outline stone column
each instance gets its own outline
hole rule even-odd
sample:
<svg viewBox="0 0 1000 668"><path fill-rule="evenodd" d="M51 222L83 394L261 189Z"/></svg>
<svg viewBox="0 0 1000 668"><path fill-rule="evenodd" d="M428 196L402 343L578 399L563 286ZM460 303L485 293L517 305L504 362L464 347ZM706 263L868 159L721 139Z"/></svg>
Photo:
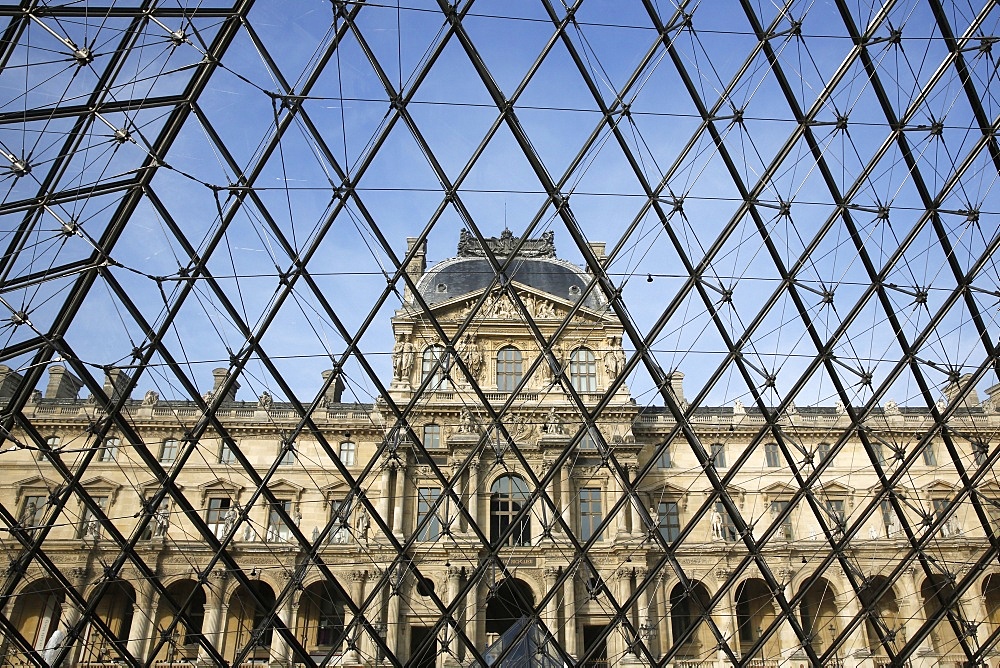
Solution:
<svg viewBox="0 0 1000 668"><path fill-rule="evenodd" d="M479 501L480 469L481 461L478 455L472 454L469 470L468 509L470 515L481 530L488 535L488 531L483 530L483 526L480 520L479 509ZM469 534L473 533L473 530L469 527Z"/></svg>
<svg viewBox="0 0 1000 668"><path fill-rule="evenodd" d="M287 666L290 653L290 645L284 636L275 625L272 632L271 643L269 649L269 664L272 668L276 667ZM281 601L277 611L278 618L284 626L290 627L292 597L290 594Z"/></svg>
<svg viewBox="0 0 1000 668"><path fill-rule="evenodd" d="M780 654L780 666L797 666L798 664L793 662L793 657L798 657L802 656L802 652L801 643L793 629L789 620L786 617L781 623L779 630ZM787 601L789 597L789 588L787 584L781 588L781 592ZM773 603L774 613L775 617L781 614L781 609L776 600Z"/></svg>
<svg viewBox="0 0 1000 668"><path fill-rule="evenodd" d="M547 627L554 637L558 638L559 633L558 614L558 594L551 596L545 608L544 620ZM546 566L544 570L544 574L546 589L546 593L553 590L561 570L555 566Z"/></svg>
<svg viewBox="0 0 1000 668"><path fill-rule="evenodd" d="M624 617L634 624L630 607L625 605L632 592L632 578L633 572L631 568L620 568L613 573L616 582L613 592L616 602L623 611ZM609 634L607 647L609 663L613 665L617 662L621 662L633 658L625 641L625 633L621 632ZM624 631L625 627L623 623L620 630Z"/></svg>
<svg viewBox="0 0 1000 668"><path fill-rule="evenodd" d="M225 570L217 570L212 573L212 578L203 586L206 594L205 613L203 624L203 635L206 641L214 646L220 655L224 653L222 641L228 605L224 604L228 574ZM199 648L198 662L205 666L216 665L203 646Z"/></svg>
<svg viewBox="0 0 1000 668"><path fill-rule="evenodd" d="M570 574L564 582L565 596L564 616L566 621L565 628L565 639L564 646L568 654L575 660L579 658L577 635L576 586L576 577L579 570L573 565ZM570 469L570 467L564 467L564 472Z"/></svg>
<svg viewBox="0 0 1000 668"><path fill-rule="evenodd" d="M621 495L621 486L613 470L609 470L607 480L607 488L605 503L605 512L610 511ZM620 532L623 532L625 528L625 517L629 510L627 506L618 511L612 521L607 524L607 540L614 542L618 537Z"/></svg>
<svg viewBox="0 0 1000 668"><path fill-rule="evenodd" d="M357 606L362 602L364 585L367 573L361 570L355 570L350 573L349 594L352 602ZM343 664L359 664L361 660L358 649L358 645L363 635L363 628L359 625L350 632L351 648L344 655ZM345 628L349 628L356 618L349 606L345 610Z"/></svg>
<svg viewBox="0 0 1000 668"><path fill-rule="evenodd" d="M630 497L629 507L631 511L631 533L634 535L645 535L645 530L642 521L640 510L641 501L637 490ZM638 475L638 465L630 462L627 466L630 482L634 483L637 479Z"/></svg>
<svg viewBox="0 0 1000 668"><path fill-rule="evenodd" d="M136 601L134 605L131 626L127 635L128 640L127 645L128 652L140 662L144 662L147 643L150 628L153 622L152 618L156 613L156 608L153 604L154 590L151 584L147 581L136 578L132 578L133 582L137 581L141 583ZM125 628L120 631L125 636Z"/></svg>
<svg viewBox="0 0 1000 668"><path fill-rule="evenodd" d="M466 623L466 632L468 636L477 649L481 651L484 647L483 640L481 640L481 633L483 626L483 620L485 616L485 609L481 615L478 608L480 597L480 588L482 584L482 577L477 575L477 580L468 590L465 615Z"/></svg>
<svg viewBox="0 0 1000 668"><path fill-rule="evenodd" d="M394 504L393 521L392 527L393 533L398 539L402 540L403 536L403 519L406 489L405 485L406 481L406 464L404 455L400 454L400 461L397 466L396 473L395 487L393 497Z"/></svg>
<svg viewBox="0 0 1000 668"><path fill-rule="evenodd" d="M563 521L575 532L577 530L577 526L574 520L573 505L575 498L575 491L572 484L572 472L573 466L568 459L563 465L561 471L562 476L560 486L560 495L559 506Z"/></svg>
<svg viewBox="0 0 1000 668"><path fill-rule="evenodd" d="M926 620L923 600L916 586L916 582L923 574L912 566L903 571L897 582L901 592L901 599L899 603L899 616L905 630L905 636L907 640L913 636ZM932 665L936 663L928 656L932 653L933 649L930 633L921 642L917 649L913 662L914 666Z"/></svg>
<svg viewBox="0 0 1000 668"><path fill-rule="evenodd" d="M457 665L458 644L453 626L447 623L441 631L441 647L448 649L438 653L438 665L443 667ZM458 597L460 586L461 568L456 566L449 566L447 572L447 597L444 602L448 605L452 605ZM459 611L457 607L453 609L452 617L457 624L460 619Z"/></svg>
<svg viewBox="0 0 1000 668"><path fill-rule="evenodd" d="M399 658L399 642L401 621L400 616L400 601L402 594L403 584L405 577L399 577L399 570L404 567L399 566L395 566L392 578L393 583L398 583L398 589L390 588L387 606L386 631L385 641L388 648L392 654Z"/></svg>
<svg viewBox="0 0 1000 668"><path fill-rule="evenodd" d="M874 662L868 650L866 635L865 624L861 623L855 626L853 630L849 633L846 641L841 647L840 651L845 660L844 665L849 667L864 668L874 668ZM839 617L845 620L852 620L860 614L860 605L852 590L851 595L841 594L835 597ZM846 586L846 580L841 582ZM838 627L837 634L841 631Z"/></svg>
<svg viewBox="0 0 1000 668"><path fill-rule="evenodd" d="M545 487L545 491L548 501L542 501L541 513L542 520L549 525L550 536L553 536L558 529L558 524L556 520L556 515L558 512L558 505L556 501L556 480L559 476L559 472L557 471L552 473ZM553 471L553 463L550 461L543 461L540 471L543 476ZM543 525L538 533L540 540L543 536L545 527Z"/></svg>
<svg viewBox="0 0 1000 668"><path fill-rule="evenodd" d="M739 644L737 636L737 622L735 612L734 591L736 587L730 587L719 604L716 622L730 649L738 655L739 649ZM718 654L719 665L726 665L729 659L725 651L720 647ZM716 575L717 579L721 584L729 575L729 571L725 569L719 569Z"/></svg>
<svg viewBox="0 0 1000 668"><path fill-rule="evenodd" d="M389 506L391 494L391 475L393 468L390 461L387 461L382 464L381 477L381 493L378 502L377 510L384 521L389 517Z"/></svg>
<svg viewBox="0 0 1000 668"><path fill-rule="evenodd" d="M654 639L653 625L650 618L649 610L650 606L649 587L653 585L655 579L650 581L647 585L643 587L643 582L648 576L649 572L648 568L637 568L635 574L636 582L635 586L639 588L637 600L638 613L637 618L637 630L643 643L649 650L650 654L655 656L653 639ZM644 657L644 653L637 646L635 654L639 657Z"/></svg>

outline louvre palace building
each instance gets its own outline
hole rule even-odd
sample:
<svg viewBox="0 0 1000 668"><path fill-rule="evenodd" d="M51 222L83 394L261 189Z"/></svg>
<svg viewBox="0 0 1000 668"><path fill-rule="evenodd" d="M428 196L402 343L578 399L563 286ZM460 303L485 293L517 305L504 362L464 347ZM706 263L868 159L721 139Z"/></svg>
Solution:
<svg viewBox="0 0 1000 668"><path fill-rule="evenodd" d="M800 667L960 666L1000 625L1000 567L985 556L1000 517L1000 486L969 473L986 461L1000 424L1000 386L978 393L961 377L942 389L935 409L886 402L863 415L840 403L773 410L751 401L693 408L685 394L683 365L664 377L656 400L634 398L624 378L636 364L627 333L586 269L558 257L552 235L521 239L506 232L482 245L463 232L456 255L429 267L418 247L407 270L413 281L390 320L394 342L384 396L373 403L344 402L344 381L333 369L315 371L315 401L305 405L239 393L240 381L219 367L201 402L174 400L140 388L134 397L119 397L131 369L107 367L103 397L86 391L70 364L56 362L24 411L31 424L7 434L0 502L9 529L1 536L5 577L17 584L5 607L1 665L118 666L310 665L505 666L622 665ZM129 429L102 429L108 403L118 400ZM0 391L9 393L22 377L5 366ZM604 245L590 244L598 260Z"/></svg>

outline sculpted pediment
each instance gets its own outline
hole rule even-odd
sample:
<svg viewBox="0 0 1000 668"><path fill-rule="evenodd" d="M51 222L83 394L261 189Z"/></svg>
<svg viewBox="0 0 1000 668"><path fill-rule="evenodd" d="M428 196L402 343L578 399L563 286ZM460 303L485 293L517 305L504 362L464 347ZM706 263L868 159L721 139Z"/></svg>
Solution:
<svg viewBox="0 0 1000 668"><path fill-rule="evenodd" d="M512 285L527 312L534 320L559 322L565 319L574 303L513 281ZM523 321L523 313L506 293L500 290L495 290L487 298L477 313L477 319L506 320ZM468 294L432 305L431 310L439 320L461 321L466 318L479 301L482 292L475 294ZM599 313L583 306L577 312L575 319L581 322L602 322L604 319Z"/></svg>

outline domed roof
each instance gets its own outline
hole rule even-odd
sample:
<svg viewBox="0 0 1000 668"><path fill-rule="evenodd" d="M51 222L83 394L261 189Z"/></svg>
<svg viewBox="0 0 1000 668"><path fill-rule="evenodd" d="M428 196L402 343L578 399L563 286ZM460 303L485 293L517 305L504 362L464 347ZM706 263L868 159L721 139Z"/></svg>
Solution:
<svg viewBox="0 0 1000 668"><path fill-rule="evenodd" d="M580 267L556 257L552 235L550 231L538 239L526 239L516 258L507 268L506 275L510 280L571 303L577 301L584 292L592 277ZM493 285L495 274L477 241L463 230L459 245L459 256L447 259L428 269L417 283L417 289L428 304L432 305L482 291ZM501 237L485 239L501 264L519 240L506 229ZM601 310L606 302L600 291L595 289L584 299L583 306L595 310Z"/></svg>

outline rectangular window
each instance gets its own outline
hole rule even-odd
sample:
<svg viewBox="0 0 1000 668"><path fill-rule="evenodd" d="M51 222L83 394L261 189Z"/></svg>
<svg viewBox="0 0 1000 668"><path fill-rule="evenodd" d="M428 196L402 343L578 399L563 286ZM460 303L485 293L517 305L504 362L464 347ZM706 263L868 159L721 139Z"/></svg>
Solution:
<svg viewBox="0 0 1000 668"><path fill-rule="evenodd" d="M716 468L725 468L726 466L725 448L724 444L719 443L711 444L711 458L713 463Z"/></svg>
<svg viewBox="0 0 1000 668"><path fill-rule="evenodd" d="M220 498L210 498L208 501L208 506L206 514L206 523L215 536L220 539L224 538L227 530L227 524L232 522L230 512L233 511L232 506L231 499L227 497Z"/></svg>
<svg viewBox="0 0 1000 668"><path fill-rule="evenodd" d="M436 541L440 534L440 522L438 516L435 514L431 517L431 511L440 495L440 489L435 487L420 487L418 491L417 525L419 528L419 532L417 538L418 541ZM421 526L428 515L430 518L424 526Z"/></svg>
<svg viewBox="0 0 1000 668"><path fill-rule="evenodd" d="M658 523L661 536L668 542L672 542L678 538L680 531L679 510L678 503L673 501L662 501L658 503Z"/></svg>
<svg viewBox="0 0 1000 668"><path fill-rule="evenodd" d="M785 540L793 540L791 513L783 519L776 535ZM776 518L787 509L789 501L772 501L770 507L772 517Z"/></svg>
<svg viewBox="0 0 1000 668"><path fill-rule="evenodd" d="M354 442L346 441L339 444L339 456L344 466L350 467L355 465L356 461L356 445Z"/></svg>
<svg viewBox="0 0 1000 668"><path fill-rule="evenodd" d="M661 469L667 469L672 468L671 447L670 445L665 445L659 455L657 461L657 467Z"/></svg>
<svg viewBox="0 0 1000 668"><path fill-rule="evenodd" d="M885 466L886 463L883 444L878 442L873 443L877 461L880 466Z"/></svg>
<svg viewBox="0 0 1000 668"><path fill-rule="evenodd" d="M50 450L57 451L61 444L61 438L57 436L51 436L46 439L46 444ZM47 457L46 452L43 451L39 456L40 461L46 461Z"/></svg>
<svg viewBox="0 0 1000 668"><path fill-rule="evenodd" d="M730 516L726 510L724 504L720 501L715 502L715 511L721 516L722 532L723 540L727 542L733 542L737 540L738 534Z"/></svg>
<svg viewBox="0 0 1000 668"><path fill-rule="evenodd" d="M159 460L162 463L171 463L176 459L179 448L179 442L175 439L166 439L162 445Z"/></svg>
<svg viewBox="0 0 1000 668"><path fill-rule="evenodd" d="M90 506L84 506L81 522L78 532L78 538L99 538L101 535L101 525L97 515L91 510ZM94 496L93 499L102 512L106 514L108 498L107 496Z"/></svg>
<svg viewBox="0 0 1000 668"><path fill-rule="evenodd" d="M103 462L112 462L117 461L118 450L120 445L120 439L116 438L107 438L99 453L98 461Z"/></svg>
<svg viewBox="0 0 1000 668"><path fill-rule="evenodd" d="M437 424L428 424L423 427L423 445L427 450L440 448L441 444L440 440L441 434L440 426Z"/></svg>
<svg viewBox="0 0 1000 668"><path fill-rule="evenodd" d="M831 454L831 445L828 443L820 443L817 447L818 462L824 462L830 458ZM830 464L832 467L833 463L831 460Z"/></svg>
<svg viewBox="0 0 1000 668"><path fill-rule="evenodd" d="M233 451L227 443L223 442L220 447L218 460L220 464L231 464L235 462L235 455Z"/></svg>
<svg viewBox="0 0 1000 668"><path fill-rule="evenodd" d="M598 450L597 441L592 430L595 429L591 427L586 429L581 437L579 445L579 450L596 451Z"/></svg>
<svg viewBox="0 0 1000 668"><path fill-rule="evenodd" d="M319 609L318 614L317 645L338 649L339 645L335 648L334 643L341 639L344 629L344 623L343 604L338 602L332 595L317 597L316 602Z"/></svg>
<svg viewBox="0 0 1000 668"><path fill-rule="evenodd" d="M987 444L981 441L972 441L972 447L975 464L978 466L982 466L986 463L988 456L988 448Z"/></svg>
<svg viewBox="0 0 1000 668"><path fill-rule="evenodd" d="M267 538L268 542L286 542L291 540L292 536L289 525L284 522L278 510L283 510L286 515L290 516L292 511L292 500L280 500L269 507Z"/></svg>
<svg viewBox="0 0 1000 668"><path fill-rule="evenodd" d="M778 445L774 443L765 444L765 458L767 467L776 468L780 466L780 461Z"/></svg>
<svg viewBox="0 0 1000 668"><path fill-rule="evenodd" d="M47 506L48 500L48 496L36 495L29 495L24 498L21 512L19 516L21 524L26 528L36 527L40 526L43 520Z"/></svg>
<svg viewBox="0 0 1000 668"><path fill-rule="evenodd" d="M843 529L846 520L844 502L845 501L837 499L835 500L827 500L826 504L826 508L829 518L829 522L830 528L838 531Z"/></svg>
<svg viewBox="0 0 1000 668"><path fill-rule="evenodd" d="M585 541L595 534L602 519L601 493L601 489L597 488L582 488L580 492L580 540Z"/></svg>
<svg viewBox="0 0 1000 668"><path fill-rule="evenodd" d="M932 443L928 442L924 447L922 451L923 463L927 466L937 466L936 454Z"/></svg>
<svg viewBox="0 0 1000 668"><path fill-rule="evenodd" d="M296 460L296 454L295 443L286 443L282 442L280 445L280 455L279 466L291 466L295 464Z"/></svg>
<svg viewBox="0 0 1000 668"><path fill-rule="evenodd" d="M932 499L932 505L935 521L939 521L946 513L950 505L949 499L941 498ZM939 529L939 534L942 538L958 534L954 529L954 518L945 521Z"/></svg>

